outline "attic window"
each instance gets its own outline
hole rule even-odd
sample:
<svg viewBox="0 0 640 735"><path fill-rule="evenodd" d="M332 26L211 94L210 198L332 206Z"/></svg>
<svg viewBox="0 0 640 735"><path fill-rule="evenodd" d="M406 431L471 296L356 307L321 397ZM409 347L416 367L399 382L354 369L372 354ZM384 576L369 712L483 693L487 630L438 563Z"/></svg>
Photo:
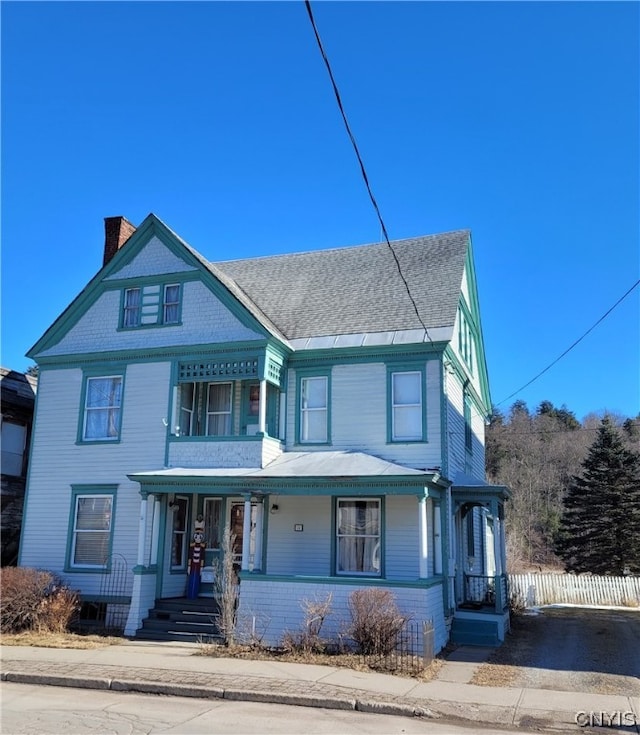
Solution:
<svg viewBox="0 0 640 735"><path fill-rule="evenodd" d="M134 329L142 327L152 327L162 325L174 325L180 323L181 289L180 284L156 284L124 289L122 305L121 329Z"/></svg>

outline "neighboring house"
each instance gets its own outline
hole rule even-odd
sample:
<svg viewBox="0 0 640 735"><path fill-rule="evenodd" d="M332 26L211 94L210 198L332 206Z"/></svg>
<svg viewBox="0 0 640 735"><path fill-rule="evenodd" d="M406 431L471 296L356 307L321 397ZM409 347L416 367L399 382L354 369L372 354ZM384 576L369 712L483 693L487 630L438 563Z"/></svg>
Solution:
<svg viewBox="0 0 640 735"><path fill-rule="evenodd" d="M0 368L1 406L1 458L0 462L1 476L1 566L15 565L17 561L28 464L28 455L38 378L5 368Z"/></svg>
<svg viewBox="0 0 640 735"><path fill-rule="evenodd" d="M500 642L508 626L502 509L509 491L484 482L484 433L490 402L469 231L460 231L393 242L402 277L389 246L382 244L210 263L151 213L137 229L123 218L107 218L104 266L29 352L41 370L21 563L56 570L87 599L109 606L126 605L126 635L134 635L159 600L185 597L189 545L197 516L203 516L206 547L201 595L212 597L213 561L220 558L224 530L233 530L239 574L239 615L266 626L265 642L278 644L284 631L298 630L303 617L300 601L333 595L333 609L322 634L336 633L345 620L350 592L370 585L392 589L400 608L417 620L433 619L436 652L449 641ZM129 575L119 588L106 584L117 560L125 560Z"/></svg>

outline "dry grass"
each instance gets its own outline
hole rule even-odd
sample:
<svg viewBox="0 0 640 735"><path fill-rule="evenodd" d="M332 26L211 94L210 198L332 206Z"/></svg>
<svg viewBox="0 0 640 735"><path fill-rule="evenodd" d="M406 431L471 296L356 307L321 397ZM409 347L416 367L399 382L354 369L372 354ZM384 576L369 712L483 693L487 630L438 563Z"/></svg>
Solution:
<svg viewBox="0 0 640 735"><path fill-rule="evenodd" d="M95 649L122 643L124 639L117 637L93 635L81 635L69 633L52 633L33 631L26 631L18 634L3 634L1 640L2 645L11 646L24 646L50 648L81 649Z"/></svg>
<svg viewBox="0 0 640 735"><path fill-rule="evenodd" d="M327 666L337 668L346 668L359 671L370 672L374 670L365 664L362 656L348 653L321 653L309 651L286 651L282 649L275 649L236 645L231 647L213 643L202 643L198 655L209 656L219 658L232 658L279 661L283 662ZM404 674L399 672L375 670L378 673L384 673L416 679L425 682L434 680L443 664L443 659L437 657L421 671L413 674Z"/></svg>

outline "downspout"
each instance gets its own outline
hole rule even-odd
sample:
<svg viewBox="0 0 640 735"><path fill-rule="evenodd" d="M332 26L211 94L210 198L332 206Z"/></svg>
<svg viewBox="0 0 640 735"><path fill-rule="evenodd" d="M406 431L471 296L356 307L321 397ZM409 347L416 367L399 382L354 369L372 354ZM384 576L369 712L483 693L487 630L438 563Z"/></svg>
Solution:
<svg viewBox="0 0 640 735"><path fill-rule="evenodd" d="M443 564L443 605L446 617L450 616L452 611L451 602L454 598L452 596L452 577L455 573L455 568L453 564L452 541L453 536L452 521L453 508L451 490L451 484L446 490L444 509L445 513L441 539ZM441 431L441 459L442 475L448 479L449 453L448 415L447 376L444 353L440 365L441 369L440 373Z"/></svg>

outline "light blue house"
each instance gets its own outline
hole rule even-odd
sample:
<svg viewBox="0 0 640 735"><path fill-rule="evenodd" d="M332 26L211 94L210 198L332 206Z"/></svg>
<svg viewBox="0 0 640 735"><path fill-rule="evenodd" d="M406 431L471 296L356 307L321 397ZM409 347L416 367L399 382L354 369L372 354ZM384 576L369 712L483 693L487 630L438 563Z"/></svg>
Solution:
<svg viewBox="0 0 640 735"><path fill-rule="evenodd" d="M198 516L202 516L206 547L201 596L191 607L211 602L214 559L219 558L225 528L235 533L234 555L240 570L239 615L264 622L266 643L278 644L284 631L298 629L303 617L300 601L333 593L333 611L323 633L337 632L346 619L349 593L366 585L391 588L401 609L417 620L433 619L436 652L451 638L461 642L498 643L508 627L502 510L509 491L484 482L484 433L490 401L469 231L459 231L398 241L386 243L252 259L210 263L151 213L137 229L122 217L107 218L104 266L28 353L39 365L40 375L20 563L55 570L104 618L124 613L125 633L134 636L165 600L177 601L183 616L169 617L159 636L188 638L197 631L186 622L189 605L184 599L189 545Z"/></svg>

